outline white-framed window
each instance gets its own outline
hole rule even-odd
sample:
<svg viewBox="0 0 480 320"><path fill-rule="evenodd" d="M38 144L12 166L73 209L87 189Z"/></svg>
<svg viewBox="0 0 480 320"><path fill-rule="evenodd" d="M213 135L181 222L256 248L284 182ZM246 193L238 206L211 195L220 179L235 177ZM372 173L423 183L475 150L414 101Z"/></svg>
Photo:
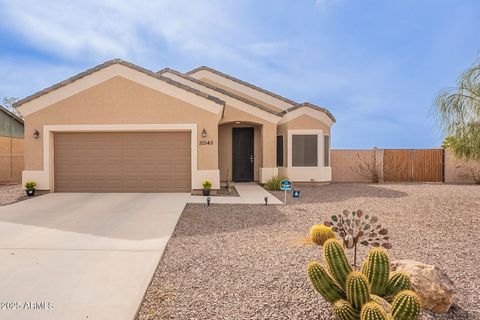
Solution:
<svg viewBox="0 0 480 320"><path fill-rule="evenodd" d="M324 146L323 154L324 152L324 167L329 167L330 165L330 136L328 135L324 135L323 148Z"/></svg>
<svg viewBox="0 0 480 320"><path fill-rule="evenodd" d="M292 134L292 167L317 167L319 162L318 155L318 135L314 134Z"/></svg>

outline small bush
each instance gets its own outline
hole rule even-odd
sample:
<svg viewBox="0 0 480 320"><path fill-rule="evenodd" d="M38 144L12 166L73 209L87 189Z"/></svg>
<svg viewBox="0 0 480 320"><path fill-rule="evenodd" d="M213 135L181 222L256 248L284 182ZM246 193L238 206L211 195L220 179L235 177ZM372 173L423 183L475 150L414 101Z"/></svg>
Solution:
<svg viewBox="0 0 480 320"><path fill-rule="evenodd" d="M27 190L31 190L35 189L36 185L36 182L34 181L28 181L25 183L25 187Z"/></svg>
<svg viewBox="0 0 480 320"><path fill-rule="evenodd" d="M279 191L280 189L280 184L282 180L287 179L284 177L273 177L267 181L264 186L265 188L266 189L272 191Z"/></svg>
<svg viewBox="0 0 480 320"><path fill-rule="evenodd" d="M202 185L203 187L203 189L211 189L212 185L211 181L207 180L205 180Z"/></svg>

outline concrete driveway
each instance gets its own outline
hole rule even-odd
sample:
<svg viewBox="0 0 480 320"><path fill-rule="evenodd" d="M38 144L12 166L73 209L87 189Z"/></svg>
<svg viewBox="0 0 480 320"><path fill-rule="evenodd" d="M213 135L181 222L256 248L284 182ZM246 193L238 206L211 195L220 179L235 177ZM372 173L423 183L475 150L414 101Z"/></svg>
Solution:
<svg viewBox="0 0 480 320"><path fill-rule="evenodd" d="M133 319L167 243L190 195L186 194L125 194L54 193L0 208L0 319Z"/></svg>

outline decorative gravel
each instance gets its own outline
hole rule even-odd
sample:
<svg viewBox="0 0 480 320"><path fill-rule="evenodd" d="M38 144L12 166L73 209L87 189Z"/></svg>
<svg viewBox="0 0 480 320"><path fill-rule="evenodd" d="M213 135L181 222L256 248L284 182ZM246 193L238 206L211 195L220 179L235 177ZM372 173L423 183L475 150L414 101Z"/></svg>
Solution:
<svg viewBox="0 0 480 320"><path fill-rule="evenodd" d="M25 192L20 184L0 184L0 206L3 206L29 199L29 197L27 197ZM40 191L36 190L35 197L48 193L48 192L44 191Z"/></svg>
<svg viewBox="0 0 480 320"><path fill-rule="evenodd" d="M431 319L480 319L479 277L480 263L480 186L460 185L414 184L373 185L359 184L333 184L325 186L314 187L307 185L301 187L301 198L294 201L290 196L288 206L242 205L211 205L189 204L183 213L146 294L137 319L332 319L329 304L314 292L306 276L306 264L313 259L322 259L319 248L305 242L310 225L324 221L333 213L338 213L345 209L361 209L368 213L379 217L384 226L388 227L393 247L390 253L392 259L414 259L441 267L455 283L463 297L462 301L446 315L425 315ZM366 250L362 248L359 255L364 257ZM283 194L279 192L277 196L283 200Z"/></svg>

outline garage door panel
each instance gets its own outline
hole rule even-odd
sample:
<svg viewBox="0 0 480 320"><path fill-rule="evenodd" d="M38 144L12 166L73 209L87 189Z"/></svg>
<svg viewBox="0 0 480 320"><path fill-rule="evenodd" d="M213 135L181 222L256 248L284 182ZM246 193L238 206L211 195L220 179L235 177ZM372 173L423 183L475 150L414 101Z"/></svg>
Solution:
<svg viewBox="0 0 480 320"><path fill-rule="evenodd" d="M62 192L189 192L191 188L191 163L190 132L105 132L103 133L56 133L54 137L54 159L55 191Z"/></svg>

